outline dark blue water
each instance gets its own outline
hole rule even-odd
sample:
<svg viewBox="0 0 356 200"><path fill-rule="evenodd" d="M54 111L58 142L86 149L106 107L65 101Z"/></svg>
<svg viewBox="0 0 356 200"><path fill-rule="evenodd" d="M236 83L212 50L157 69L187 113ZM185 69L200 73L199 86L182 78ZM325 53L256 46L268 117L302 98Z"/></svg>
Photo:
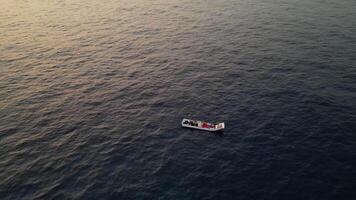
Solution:
<svg viewBox="0 0 356 200"><path fill-rule="evenodd" d="M166 0L113 0L101 1L67 0L63 1L21 0L0 0L0 199L219 199L356 199L356 0L298 0L250 0ZM182 117L218 122L224 121L227 127L223 136L180 128Z"/></svg>

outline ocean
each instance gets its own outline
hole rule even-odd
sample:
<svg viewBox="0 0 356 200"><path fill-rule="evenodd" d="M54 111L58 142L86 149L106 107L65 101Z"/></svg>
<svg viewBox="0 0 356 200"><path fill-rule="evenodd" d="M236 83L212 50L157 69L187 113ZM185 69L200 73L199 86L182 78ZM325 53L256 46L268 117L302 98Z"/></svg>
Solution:
<svg viewBox="0 0 356 200"><path fill-rule="evenodd" d="M259 200L312 199L323 200L356 199L356 0L263 0L89 0L0 0L0 200L27 199L52 199L193 200L242 199ZM213 122L225 122L226 128L223 135L181 128L182 117Z"/></svg>

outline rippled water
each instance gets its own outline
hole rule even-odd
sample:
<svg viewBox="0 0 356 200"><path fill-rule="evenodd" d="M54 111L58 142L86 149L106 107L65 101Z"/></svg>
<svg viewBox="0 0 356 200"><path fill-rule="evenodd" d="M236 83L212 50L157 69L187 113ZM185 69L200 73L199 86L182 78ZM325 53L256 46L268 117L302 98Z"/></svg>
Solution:
<svg viewBox="0 0 356 200"><path fill-rule="evenodd" d="M356 199L356 0L298 0L250 0L104 0L52 0L0 0L0 199L258 199ZM214 121L224 121L227 127L224 136L179 128L182 117Z"/></svg>

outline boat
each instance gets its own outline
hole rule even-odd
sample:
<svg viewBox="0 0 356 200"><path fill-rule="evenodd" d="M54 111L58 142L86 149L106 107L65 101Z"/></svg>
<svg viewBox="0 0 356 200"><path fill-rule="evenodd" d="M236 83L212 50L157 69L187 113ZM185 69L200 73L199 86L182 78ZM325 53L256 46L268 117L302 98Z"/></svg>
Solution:
<svg viewBox="0 0 356 200"><path fill-rule="evenodd" d="M187 119L183 119L181 123L182 127L195 129L207 131L214 132L222 132L225 128L225 124L224 122L215 124L214 123L210 123L196 120Z"/></svg>

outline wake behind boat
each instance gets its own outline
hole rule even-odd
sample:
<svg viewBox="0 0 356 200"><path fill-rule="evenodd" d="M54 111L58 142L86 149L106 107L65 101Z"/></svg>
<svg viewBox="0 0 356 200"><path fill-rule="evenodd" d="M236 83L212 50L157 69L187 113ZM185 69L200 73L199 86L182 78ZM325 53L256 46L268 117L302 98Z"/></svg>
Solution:
<svg viewBox="0 0 356 200"><path fill-rule="evenodd" d="M223 131L225 127L225 123L224 122L216 124L200 121L197 120L183 119L181 123L182 127L197 129L201 130L214 132Z"/></svg>

